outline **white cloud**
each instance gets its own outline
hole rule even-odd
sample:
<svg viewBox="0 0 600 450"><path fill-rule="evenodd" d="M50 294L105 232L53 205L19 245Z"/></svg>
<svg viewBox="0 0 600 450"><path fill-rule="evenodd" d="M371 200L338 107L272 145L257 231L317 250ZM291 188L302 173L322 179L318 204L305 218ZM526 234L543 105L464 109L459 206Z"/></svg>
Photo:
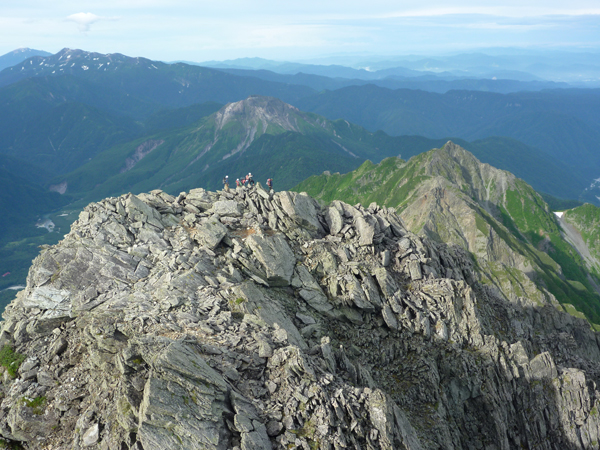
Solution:
<svg viewBox="0 0 600 450"><path fill-rule="evenodd" d="M368 52L393 54L452 49L467 49L485 46L573 46L598 47L598 24L600 20L600 7L597 0L508 0L458 0L451 2L444 0L344 0L304 0L300 2L274 2L270 0L220 0L88 0L76 2L72 0L21 0L0 6L0 54L25 46L54 52L66 47L109 53L116 52L165 60L194 60L223 59L254 55L270 58L289 59L341 52Z"/></svg>
<svg viewBox="0 0 600 450"><path fill-rule="evenodd" d="M79 31L83 33L87 33L90 29L91 25L99 21L104 20L118 20L113 17L104 17L91 13L85 13L81 12L81 13L72 14L65 19L65 20L74 22L78 24Z"/></svg>

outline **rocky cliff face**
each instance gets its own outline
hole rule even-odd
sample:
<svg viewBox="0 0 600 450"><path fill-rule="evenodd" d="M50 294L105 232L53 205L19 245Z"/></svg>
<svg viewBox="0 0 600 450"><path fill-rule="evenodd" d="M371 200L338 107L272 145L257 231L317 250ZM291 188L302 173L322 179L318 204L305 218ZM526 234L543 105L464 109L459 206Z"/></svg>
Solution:
<svg viewBox="0 0 600 450"><path fill-rule="evenodd" d="M270 194L258 187L251 191L211 193L198 188L175 198L160 191L109 199L87 206L63 241L42 251L30 270L27 286L7 308L1 330L4 370L0 411L0 435L29 449L269 449L273 448L452 449L568 449L599 448L598 384L600 348L587 322L560 312L552 304L526 300L510 302L473 280L471 260L460 247L437 243L410 233L392 209L335 202L324 208L307 195L285 192Z"/></svg>

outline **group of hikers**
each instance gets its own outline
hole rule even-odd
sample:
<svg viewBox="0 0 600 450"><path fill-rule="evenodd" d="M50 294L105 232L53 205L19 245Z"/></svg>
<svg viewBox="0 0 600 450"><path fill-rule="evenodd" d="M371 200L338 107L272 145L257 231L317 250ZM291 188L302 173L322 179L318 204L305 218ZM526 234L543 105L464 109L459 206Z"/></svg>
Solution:
<svg viewBox="0 0 600 450"><path fill-rule="evenodd" d="M236 187L255 187L255 182L251 173L249 173L244 177L236 179ZM229 179L227 174L223 179L224 190L228 192L229 190ZM266 184L269 190L273 191L273 179L268 177Z"/></svg>

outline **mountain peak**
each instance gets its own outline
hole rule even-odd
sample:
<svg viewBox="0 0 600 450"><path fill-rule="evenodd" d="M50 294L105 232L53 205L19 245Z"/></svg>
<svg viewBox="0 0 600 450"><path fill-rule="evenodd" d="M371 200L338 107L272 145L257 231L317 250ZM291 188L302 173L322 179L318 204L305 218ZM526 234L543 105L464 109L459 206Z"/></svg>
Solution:
<svg viewBox="0 0 600 450"><path fill-rule="evenodd" d="M421 155L416 156L416 161L421 161L420 166L423 173L432 177L442 177L458 187L470 196L480 202L498 201L503 195L507 188L515 185L516 177L511 173L494 167L480 161L470 152L449 140L444 146Z"/></svg>
<svg viewBox="0 0 600 450"><path fill-rule="evenodd" d="M153 61L143 58L133 58L118 53L104 54L77 49L64 48L55 54L34 54L27 59L21 57L20 62L9 69L12 73L6 75L10 83L22 78L42 76L78 75L103 72L114 72L120 68L125 69L130 68L156 70L162 63ZM0 79L0 86L4 81Z"/></svg>
<svg viewBox="0 0 600 450"><path fill-rule="evenodd" d="M17 65L27 59L37 56L43 57L51 55L50 53L25 47L14 50L6 54L0 56L0 71L7 68Z"/></svg>
<svg viewBox="0 0 600 450"><path fill-rule="evenodd" d="M253 189L212 192L197 188L174 197L156 189L148 194L116 196L87 206L60 244L46 247L34 261L25 287L5 312L0 331L4 343L1 430L3 439L18 440L25 449L39 448L41 440L63 449L77 441L87 448L202 449L332 448L341 442L347 448L482 448L482 442L505 443L507 448L554 439L557 448L591 449L575 432L587 437L600 426L594 389L600 350L588 323L551 307L549 300L537 305L525 297L516 303L475 282L472 261L464 251L411 234L393 208L352 206L339 201L325 207L306 195L284 191L271 194L258 185Z"/></svg>
<svg viewBox="0 0 600 450"><path fill-rule="evenodd" d="M302 116L305 120L307 116L295 107L273 97L259 96L254 95L243 100L225 105L221 110L216 113L216 118L217 130L221 130L225 126L234 121L238 121L249 127L256 127L260 124L263 130L267 129L269 125L274 125L280 127L286 131L300 131L297 116Z"/></svg>

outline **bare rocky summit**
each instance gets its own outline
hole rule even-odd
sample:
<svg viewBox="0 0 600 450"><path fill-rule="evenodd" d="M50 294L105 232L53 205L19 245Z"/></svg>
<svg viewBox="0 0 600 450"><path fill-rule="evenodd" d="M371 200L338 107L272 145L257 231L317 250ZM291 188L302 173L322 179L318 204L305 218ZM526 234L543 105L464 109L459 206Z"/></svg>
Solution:
<svg viewBox="0 0 600 450"><path fill-rule="evenodd" d="M4 349L14 348L13 362L3 367L0 435L29 449L292 449L586 449L599 447L598 387L600 348L588 322L560 312L550 301L505 298L475 281L471 260L461 247L432 241L409 233L393 209L334 202L325 208L307 195L288 192L269 194L260 188L216 193L196 189L175 198L161 191L106 199L85 208L67 236L58 245L43 249L30 270L27 286L5 311L0 336Z"/></svg>

